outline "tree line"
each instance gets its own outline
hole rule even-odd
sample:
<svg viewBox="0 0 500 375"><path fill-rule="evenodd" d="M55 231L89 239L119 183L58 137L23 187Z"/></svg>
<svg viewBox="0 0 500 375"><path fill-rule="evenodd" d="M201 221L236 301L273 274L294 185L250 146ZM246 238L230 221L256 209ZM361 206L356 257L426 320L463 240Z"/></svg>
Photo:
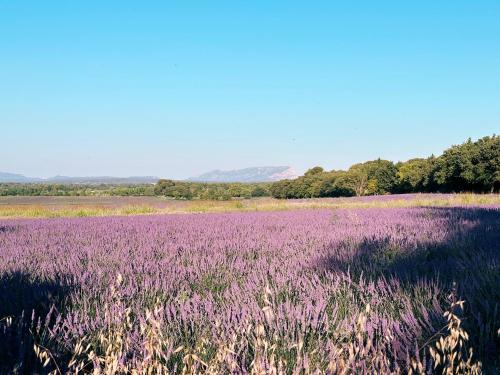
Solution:
<svg viewBox="0 0 500 375"><path fill-rule="evenodd" d="M402 162L395 163L391 161L379 159L353 165L347 170L337 170L327 171L320 167L311 168L302 176L293 180L283 180L272 183L208 183L181 181L162 179L156 184L141 184L119 185L106 184L92 185L69 184L21 183L8 183L0 184L0 196L12 195L35 196L160 196L175 199L229 200L235 198L249 198L271 196L281 199L375 195L395 193L430 192L498 192L500 188L500 136L493 135L482 138L476 141L468 140L462 144L450 147L437 157L417 158Z"/></svg>
<svg viewBox="0 0 500 375"><path fill-rule="evenodd" d="M154 186L151 184L136 184L124 185L100 184L96 185L76 184L42 183L0 183L0 196L154 196Z"/></svg>
<svg viewBox="0 0 500 375"><path fill-rule="evenodd" d="M482 138L476 141L469 139L460 145L455 145L447 149L439 157L416 158L403 162L394 163L391 161L379 159L353 165L347 170L338 170L326 171L320 167L311 168L302 176L293 180L284 180L273 183L270 187L271 196L279 199L352 196L374 195L396 193L429 192L475 192L480 193L500 191L500 136L493 135Z"/></svg>
<svg viewBox="0 0 500 375"><path fill-rule="evenodd" d="M117 185L111 184L94 184L90 185L76 184L36 183L0 183L0 196L161 196L174 199L180 199L189 200L193 199L214 200L228 200L234 198L250 198L270 196L270 183L206 183L181 181L162 179L156 184L133 184L127 185L121 184Z"/></svg>
<svg viewBox="0 0 500 375"><path fill-rule="evenodd" d="M176 199L189 199L216 200L228 200L234 198L250 198L261 197L270 195L270 183L213 183L191 182L162 179L155 185L154 190L155 195L164 196Z"/></svg>

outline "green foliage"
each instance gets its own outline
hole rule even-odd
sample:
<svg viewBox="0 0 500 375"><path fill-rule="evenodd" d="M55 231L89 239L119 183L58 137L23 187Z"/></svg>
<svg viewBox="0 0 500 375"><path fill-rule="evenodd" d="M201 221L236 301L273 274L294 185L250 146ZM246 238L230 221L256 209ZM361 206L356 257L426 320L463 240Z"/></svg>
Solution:
<svg viewBox="0 0 500 375"><path fill-rule="evenodd" d="M440 157L417 158L395 164L391 161L379 159L353 165L346 171L326 171L320 167L311 168L302 176L294 180L283 180L272 184L269 189L273 197L281 199L323 197L358 196L394 193L427 192L494 192L500 190L500 136L483 137L475 142L469 140L461 145L449 147Z"/></svg>
<svg viewBox="0 0 500 375"><path fill-rule="evenodd" d="M380 159L369 161L364 163L356 164L350 167L348 171L351 175L355 183L354 188L356 195L376 195L385 194L393 192L396 185L397 177L396 178L397 170L393 162Z"/></svg>
<svg viewBox="0 0 500 375"><path fill-rule="evenodd" d="M251 192L251 197L262 197L269 196L269 190L259 185L253 188Z"/></svg>
<svg viewBox="0 0 500 375"><path fill-rule="evenodd" d="M176 199L184 199L188 200L192 199L215 200L229 200L233 198L245 198L269 196L269 183L206 183L194 182L178 181L163 179L158 182L154 188L154 195L163 196Z"/></svg>
<svg viewBox="0 0 500 375"><path fill-rule="evenodd" d="M304 176L302 176L294 180L284 180L273 183L270 188L271 194L274 197L283 199L292 198L309 198L323 196L322 194L328 187L328 181L333 178L333 174L325 171L318 166L307 171Z"/></svg>
<svg viewBox="0 0 500 375"><path fill-rule="evenodd" d="M378 159L374 161L354 165L347 171L335 171L325 172L322 168L318 167L309 170L302 176L294 180L285 180L274 183L270 189L273 197L284 199L289 198L339 197L344 196L383 194L393 192L397 179L396 175L397 170L392 162Z"/></svg>
<svg viewBox="0 0 500 375"><path fill-rule="evenodd" d="M47 184L31 183L27 184L11 183L0 184L0 196L120 196L163 196L175 199L189 200L193 199L216 200L229 200L233 198L241 198L264 197L270 195L269 188L270 183L208 183L188 182L168 180L160 180L156 185L107 185L109 184L95 185L59 184Z"/></svg>
<svg viewBox="0 0 500 375"><path fill-rule="evenodd" d="M66 184L22 183L0 183L0 196L154 196L154 188L153 184L119 185L102 184L96 185Z"/></svg>
<svg viewBox="0 0 500 375"><path fill-rule="evenodd" d="M305 176L312 176L317 175L323 173L324 173L324 169L321 167L317 166L313 168L312 168L307 171L306 170Z"/></svg>
<svg viewBox="0 0 500 375"><path fill-rule="evenodd" d="M398 187L398 191L407 193L412 192L423 192L432 190L433 186L433 181L432 177L435 166L435 157L431 157L427 159L419 158L411 159L405 162L400 162L396 164L397 170L397 176L399 185Z"/></svg>
<svg viewBox="0 0 500 375"><path fill-rule="evenodd" d="M475 142L470 139L461 145L453 146L445 151L442 156L437 159L435 174L435 181L441 186L442 190L451 191L461 191L465 190L470 191L489 192L498 191L500 188L500 136L495 136L482 138Z"/></svg>

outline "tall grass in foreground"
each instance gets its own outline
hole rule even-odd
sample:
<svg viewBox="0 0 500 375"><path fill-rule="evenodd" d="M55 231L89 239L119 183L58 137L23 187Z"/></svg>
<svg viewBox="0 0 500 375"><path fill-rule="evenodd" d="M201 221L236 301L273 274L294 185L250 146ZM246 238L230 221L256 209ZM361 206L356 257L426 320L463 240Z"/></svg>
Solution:
<svg viewBox="0 0 500 375"><path fill-rule="evenodd" d="M263 294L265 322L254 326L250 322L241 335L235 335L232 340L213 349L208 341L202 340L193 348L173 347L174 339L165 335L160 316L161 307L145 311L144 318L139 322L140 354L135 358L129 358L130 351L135 349L129 335L133 327L133 318L121 290L122 276L118 275L115 285L111 286L110 293L113 303L121 306L104 306L110 320L108 325L97 332L95 338L84 335L74 347L67 362L57 363L55 355L35 338L33 347L41 372L46 368L54 368L47 373L54 375L86 373L99 374L169 374L173 373L196 374L248 373L253 374L320 373L337 374L399 374L403 373L414 374L440 373L448 375L457 374L482 374L482 363L474 359L473 348L468 346L469 335L463 328L458 314L463 311L465 301L458 301L453 293L449 296L450 308L443 314L448 323L415 353L409 355L409 366L403 369L393 364L394 359L391 354L391 342L394 338L392 332L386 332L380 337L374 337L370 328L373 323L369 304L358 314L352 336L349 341L337 343L332 351L334 355L322 361L310 361L312 354L305 349L305 337L301 337L297 342L289 343L288 357L279 347L283 345L271 331L276 307L273 293L267 285ZM250 347L254 358L247 369L242 369L238 359L238 347ZM205 361L206 350L215 351L210 359ZM11 328L12 318L5 320L5 329Z"/></svg>

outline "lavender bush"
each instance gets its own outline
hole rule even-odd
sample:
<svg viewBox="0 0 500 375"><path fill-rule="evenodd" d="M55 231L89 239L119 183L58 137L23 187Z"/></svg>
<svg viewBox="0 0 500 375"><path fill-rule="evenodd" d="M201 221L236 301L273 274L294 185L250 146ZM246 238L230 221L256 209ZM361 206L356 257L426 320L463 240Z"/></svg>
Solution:
<svg viewBox="0 0 500 375"><path fill-rule="evenodd" d="M172 372L184 370L244 373L278 367L283 373L308 372L339 372L339 363L353 373L408 371L417 358L423 372L433 372L435 363L425 347L437 339L436 335L447 322L442 316L451 302L446 298L450 293L466 301L461 322L470 335L470 343L487 370L498 368L500 347L496 333L500 325L500 207L443 207L435 208L352 209L128 217L114 217L0 221L0 317L13 317L14 322L0 333L0 369L4 372L39 372L53 370L65 371L79 344L93 352L84 371L98 366L97 356L106 354L107 333L119 334L121 346L116 357L117 366L129 366L156 358L150 349L148 332L155 331L162 354L156 359ZM50 356L44 369L36 360L33 344L46 348ZM81 347L75 354L84 356Z"/></svg>

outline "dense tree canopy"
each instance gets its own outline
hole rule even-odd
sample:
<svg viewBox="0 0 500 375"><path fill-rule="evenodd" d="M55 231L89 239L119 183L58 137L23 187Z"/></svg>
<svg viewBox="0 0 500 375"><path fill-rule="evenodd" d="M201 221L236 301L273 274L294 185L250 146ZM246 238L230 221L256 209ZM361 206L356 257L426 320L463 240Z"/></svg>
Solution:
<svg viewBox="0 0 500 375"><path fill-rule="evenodd" d="M487 191L497 191L500 187L500 136L494 136L492 137L484 137L475 142L470 139L461 145L453 146L445 151L439 159L438 157L435 175L436 182L446 190L451 191L467 190L484 192Z"/></svg>
<svg viewBox="0 0 500 375"><path fill-rule="evenodd" d="M269 196L269 183L207 183L179 181L164 179L155 184L154 191L155 195L165 196L176 199L196 199L219 200L227 200L233 198L247 198Z"/></svg>
<svg viewBox="0 0 500 375"><path fill-rule="evenodd" d="M433 184L432 173L434 169L435 161L434 156L426 159L420 158L411 159L405 162L400 162L396 164L397 171L398 189L399 192L422 192L432 190Z"/></svg>
<svg viewBox="0 0 500 375"><path fill-rule="evenodd" d="M91 185L83 184L66 184L44 183L0 183L0 196L154 196L154 185L150 184L132 184L128 185L98 184Z"/></svg>
<svg viewBox="0 0 500 375"><path fill-rule="evenodd" d="M300 198L375 195L393 193L424 192L460 192L464 191L479 192L494 192L500 190L500 136L483 137L474 143L471 139L462 144L450 147L440 157L417 158L395 164L391 161L379 159L353 165L346 171L326 171L320 167L315 167L309 170L302 176L294 180L285 180L274 183L269 189L273 197L284 199L289 198Z"/></svg>

